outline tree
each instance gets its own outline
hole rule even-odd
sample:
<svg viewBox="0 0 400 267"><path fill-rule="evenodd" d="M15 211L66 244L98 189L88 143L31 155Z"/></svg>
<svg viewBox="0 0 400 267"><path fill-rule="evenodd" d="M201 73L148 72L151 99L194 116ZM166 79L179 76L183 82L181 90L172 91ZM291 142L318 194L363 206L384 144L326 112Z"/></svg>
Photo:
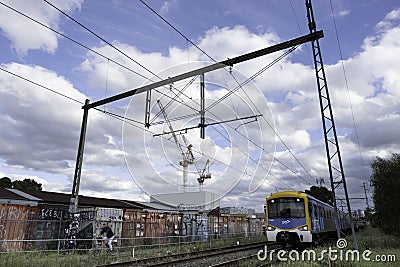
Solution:
<svg viewBox="0 0 400 267"><path fill-rule="evenodd" d="M400 236L398 229L400 225L400 200L399 196L400 188L400 154L393 154L390 159L384 159L377 157L371 164L372 172L371 179L371 183L374 188L374 193L373 197L375 209L375 215L374 217L376 226L383 230L386 233L396 234L396 235Z"/></svg>
<svg viewBox="0 0 400 267"><path fill-rule="evenodd" d="M38 183L33 179L26 179L22 180L17 180L11 183L14 189L22 190L27 189L39 191L42 191L42 184Z"/></svg>
<svg viewBox="0 0 400 267"><path fill-rule="evenodd" d="M42 184L38 183L33 179L16 180L12 182L11 183L11 179L7 177L4 177L0 179L0 188L11 188L21 190L28 189L33 190L42 191Z"/></svg>
<svg viewBox="0 0 400 267"><path fill-rule="evenodd" d="M0 188L10 188L12 187L12 183L10 178L6 177L4 177L0 179Z"/></svg>
<svg viewBox="0 0 400 267"><path fill-rule="evenodd" d="M331 205L333 205L333 193L325 187L312 186L311 185L310 190L305 190L305 193L310 195L322 201Z"/></svg>

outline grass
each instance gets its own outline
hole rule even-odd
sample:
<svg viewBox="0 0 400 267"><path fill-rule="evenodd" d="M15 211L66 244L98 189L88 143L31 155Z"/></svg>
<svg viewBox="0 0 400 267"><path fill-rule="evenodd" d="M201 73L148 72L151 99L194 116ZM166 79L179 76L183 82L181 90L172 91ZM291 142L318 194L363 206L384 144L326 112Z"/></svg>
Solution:
<svg viewBox="0 0 400 267"><path fill-rule="evenodd" d="M332 251L332 255L337 256L337 260L333 261L329 260L326 252L323 257L319 258L323 250L328 251L330 246L315 248L316 260L310 260L302 260L300 252L299 256L299 260L290 260L288 254L283 256L288 260L284 262L279 262L272 265L279 267L294 266L298 267L321 266L337 266L346 267L361 266L365 267L386 266L400 266L400 239L392 235L383 234L379 229L370 227L357 233L357 240L359 248L359 261L355 260L358 258L352 256L353 244L351 237L347 238L348 244L347 249L344 249L341 255L339 251L335 252ZM242 266L259 266L261 262L256 259L255 260L244 262ZM336 244L331 244L331 250L337 250ZM297 257L296 253L292 253L292 258ZM274 259L276 259L278 255L274 254ZM363 259L363 252L365 257ZM346 258L346 252L347 254L347 261ZM311 248L307 248L309 251ZM371 261L367 261L368 258Z"/></svg>
<svg viewBox="0 0 400 267"><path fill-rule="evenodd" d="M46 252L35 251L29 252L13 252L0 254L0 266L9 267L23 267L30 266L34 267L38 266L49 267L74 267L83 266L88 267L100 265L105 265L114 262L132 260L132 249L124 249L120 248L115 251L117 252L109 253L104 250L72 251L68 253ZM251 238L241 238L221 239L204 242L200 242L184 244L172 244L167 246L161 245L160 246L154 245L137 248L135 250L135 258L143 258L159 256L170 254L184 253L188 253L192 251L199 251L211 248L217 248L234 245L238 242L242 244L260 241L265 241L265 237L253 237Z"/></svg>

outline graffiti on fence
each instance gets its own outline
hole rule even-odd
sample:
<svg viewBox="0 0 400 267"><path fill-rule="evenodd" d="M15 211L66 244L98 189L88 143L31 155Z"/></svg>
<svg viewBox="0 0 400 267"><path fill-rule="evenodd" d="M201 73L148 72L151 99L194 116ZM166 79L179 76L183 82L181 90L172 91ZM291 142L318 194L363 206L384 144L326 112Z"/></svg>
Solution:
<svg viewBox="0 0 400 267"><path fill-rule="evenodd" d="M19 206L4 204L0 204L0 238L3 240L24 240L27 231L26 230L27 222L29 215L30 207L26 206ZM11 251L20 250L23 244L20 242L5 242L1 244L1 251Z"/></svg>
<svg viewBox="0 0 400 267"><path fill-rule="evenodd" d="M208 236L208 219L206 215L194 214L184 214L182 217L182 235L185 236L192 236L192 240L207 240Z"/></svg>
<svg viewBox="0 0 400 267"><path fill-rule="evenodd" d="M68 208L55 207L47 206L43 206L39 208L39 219L42 220L60 220L60 219L64 220L68 219Z"/></svg>

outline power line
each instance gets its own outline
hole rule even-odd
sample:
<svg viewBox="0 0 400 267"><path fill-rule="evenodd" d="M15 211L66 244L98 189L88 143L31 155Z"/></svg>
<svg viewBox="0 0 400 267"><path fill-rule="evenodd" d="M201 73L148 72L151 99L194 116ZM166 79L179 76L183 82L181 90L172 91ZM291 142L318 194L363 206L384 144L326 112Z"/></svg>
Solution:
<svg viewBox="0 0 400 267"><path fill-rule="evenodd" d="M216 63L217 61L215 60L208 54L193 42L180 31L169 22L157 12L142 0L138 0L142 3L148 8L156 15L161 19L168 25L173 29L188 42L189 42L200 51L210 59L214 62Z"/></svg>
<svg viewBox="0 0 400 267"><path fill-rule="evenodd" d="M354 128L358 147L359 153L364 174L364 180L367 181L367 176L365 168L365 163L362 155L359 137L357 128L354 115L354 110L352 104L348 82L346 71L344 64L344 61L338 31L334 12L332 2L332 0L330 0L330 5L335 31L338 47L339 52L340 56L340 60L344 77L345 84L347 91L352 118Z"/></svg>
<svg viewBox="0 0 400 267"><path fill-rule="evenodd" d="M46 28L78 45L107 60L107 62L112 62L121 67L139 76L149 81L154 82L154 81L147 77L131 69L112 59L96 51L81 43L62 33L54 29L35 19L13 8L2 2L0 2L2 5L17 13L34 22ZM181 98L180 101L176 100L177 96L174 98L167 95L163 93L156 89L155 90L155 91L177 102L190 108ZM185 95L185 96L189 98L189 97Z"/></svg>
<svg viewBox="0 0 400 267"><path fill-rule="evenodd" d="M10 6L2 2L0 2L0 4L19 14L28 19L36 23L61 36L78 45L99 56L107 60L112 62L117 65L141 77L147 80L153 81L151 79L133 70L102 54L77 41L66 35L56 30L37 20L25 14L18 10L17 10Z"/></svg>
<svg viewBox="0 0 400 267"><path fill-rule="evenodd" d="M50 88L36 82L24 77L14 73L1 67L0 66L0 70L5 72L16 77L33 84L49 91L56 94L73 101L83 105L84 103L78 100L66 95L56 91L56 90Z"/></svg>
<svg viewBox="0 0 400 267"><path fill-rule="evenodd" d="M136 60L134 59L123 51L115 46L110 42L105 39L95 32L84 25L76 19L66 13L56 6L50 2L46 0L42 0L52 7L68 18L96 37L111 47L130 60L154 76L161 80L162 80L162 78L152 71ZM184 106L185 104L182 99L181 102ZM153 82L152 80L147 78L147 80L149 80ZM172 86L171 88L178 90ZM176 95L176 99L180 96ZM192 107L188 106L186 106L190 108Z"/></svg>
<svg viewBox="0 0 400 267"><path fill-rule="evenodd" d="M0 70L1 70L9 74L28 82L47 90L51 92L56 94L80 104L84 103L80 101L61 93L55 90L38 83L9 71L1 67L0 66ZM102 110L98 108L94 108L95 110L114 118L124 122L132 126L136 127L149 133L153 134L155 134L147 129L146 129L133 124L132 122L139 124L142 124L142 122L113 113L108 111ZM214 159L215 161L235 170L239 172L243 171L239 169L226 164L221 161ZM204 154L205 153L198 152L198 153L211 159L211 157ZM247 172L243 172L245 174L251 176ZM171 141L170 139L165 138L163 139ZM193 151L197 152L195 149Z"/></svg>
<svg viewBox="0 0 400 267"><path fill-rule="evenodd" d="M142 0L139 1L143 4L168 25L181 36L188 42L189 42L200 51L213 61L216 62L212 57L194 43L180 31L168 21L146 3ZM274 131L276 135L277 135L279 139L289 151L290 153L311 178L311 176L309 173L301 163L299 160L292 152L284 142L282 138ZM256 76L252 77L246 81L246 83L250 81L263 72L268 68L264 68L262 71L258 72ZM235 78L235 80L239 86L237 87L241 88L241 86ZM213 107L217 104L213 103ZM206 109L209 111L210 107ZM292 51L296 49L294 47ZM234 77L232 73L231 72L232 77ZM250 97L250 101L252 101ZM221 102L222 100L218 101ZM255 107L254 103L253 104Z"/></svg>
<svg viewBox="0 0 400 267"><path fill-rule="evenodd" d="M80 101L66 95L58 92L53 89L50 88L36 82L9 71L1 67L0 66L0 70L1 70L16 77L33 84L49 91L56 94L80 104L84 103ZM133 124L132 122L139 124L143 123L136 120L107 111L99 109L100 108L95 108L95 110L114 118L124 122L132 126L136 127L149 133L155 134L147 129L146 129ZM214 159L217 162L244 174L251 176L251 175L237 168L230 166L226 164L221 161ZM204 154L194 149L194 151L198 153L211 159L211 157ZM171 141L170 139L165 138L163 139Z"/></svg>
<svg viewBox="0 0 400 267"><path fill-rule="evenodd" d="M46 0L42 0L52 7L73 21L87 31L117 51L145 70L155 76L159 78L156 74L134 59L120 49L115 46L111 43L96 33L92 30L87 27L71 16L66 13L56 6L50 2Z"/></svg>
<svg viewBox="0 0 400 267"><path fill-rule="evenodd" d="M235 80L238 85L239 86L227 93L224 97L220 98L223 100L226 99L226 95L229 95L235 92L239 89L242 89L247 97L260 114L261 113L242 87L242 85L246 84L269 68L290 53L296 49L296 46L287 51L282 55L276 59L246 80L241 84L237 80L232 74L232 76ZM274 133L279 139L282 143L285 146L292 156L299 164L305 171L311 178L311 176L304 166L300 161L293 153L283 140L272 126L268 122L265 118L264 119L269 126L274 132ZM244 138L263 151L269 154L264 148L246 136L234 129L231 125L227 124L230 128L234 130L238 133ZM294 171L292 170L285 164L281 161L275 158L275 160L287 169L307 183L311 185L312 183L306 180ZM220 118L212 112L208 110L216 105L211 106L206 109L211 115L220 120ZM248 156L251 160L255 162L255 161L250 155L245 152L241 151L244 155ZM217 131L221 136L227 139L223 134ZM196 105L200 105L196 101L192 100ZM211 127L215 130L215 127Z"/></svg>
<svg viewBox="0 0 400 267"><path fill-rule="evenodd" d="M111 112L101 110L101 109L96 108L94 109L98 111L116 119L128 124L129 125L135 127L148 133L152 135L156 134L155 133L147 129L137 125L133 124L134 123L141 125L142 123L136 120L131 119ZM251 174L246 171L243 171L243 170L227 164L219 160L205 154L199 151L192 147L192 151L215 161L220 164L226 167L248 176L250 177L254 177L254 174ZM275 176L273 174L269 173L269 175L273 176L275 179L289 188L293 190L295 189L289 185L281 180L280 180ZM170 142L175 142L163 136L159 137ZM249 156L249 155L245 153L245 155ZM262 168L267 171L265 168L261 167ZM269 180L267 181L272 184ZM250 156L249 158L253 160ZM241 150L240 147L239 150Z"/></svg>
<svg viewBox="0 0 400 267"><path fill-rule="evenodd" d="M236 82L239 86L233 90L236 90L240 88L248 99L253 105L259 114L261 114L260 110L258 108L254 103L252 99L248 96L247 92L241 87L254 79L265 71L273 65L275 64L282 59L295 50L298 46L295 46L288 50L279 57L253 75L241 84L236 80L235 76L232 75ZM299 164L303 169L310 177L312 179L311 175L300 161L293 153L280 136L268 121L263 117L264 120L267 124L273 131L274 133L289 152L292 156ZM305 181L310 184L312 184L308 181ZM301 179L305 180L300 176ZM284 163L279 162L282 164ZM294 173L296 172L291 171Z"/></svg>
<svg viewBox="0 0 400 267"><path fill-rule="evenodd" d="M238 90L243 89L242 87L260 75L268 69L277 63L285 57L296 49L296 47L292 47L284 53L277 58L276 58L271 62L264 67L259 71L254 74L243 82L239 83L233 74L231 74L233 78L236 82L238 85L233 89L228 92L228 93L221 97L215 102L208 107L207 107L206 111L208 111L221 102L234 93Z"/></svg>
<svg viewBox="0 0 400 267"><path fill-rule="evenodd" d="M48 1L44 0L45 2L66 16L98 38L125 56L137 64L141 67L155 76L159 77L158 76L138 62L116 47L97 34L93 31L88 28L81 23L64 12ZM104 56L95 51L68 37L33 19L31 17L30 19L51 30L78 44L95 53L101 56ZM160 16L164 21L180 34L188 41L196 47L206 55L214 61L211 57L192 42L185 36L168 22ZM179 102L177 103L185 104L184 101L180 102L175 99L179 96L175 94L175 98L170 98L173 100ZM27 16L18 11L17 11L13 9L15 11L26 17L28 17ZM127 67L125 67L116 62L112 60L111 61L125 68ZM149 80L149 79L144 76L132 71L133 72ZM108 60L111 60L107 57L105 57ZM141 2L143 3L147 6L142 0ZM10 8L10 7L4 4L2 5L4 5ZM159 14L155 12L158 16L159 16Z"/></svg>
<svg viewBox="0 0 400 267"><path fill-rule="evenodd" d="M291 8L292 11L294 16L299 30L302 35L302 32L299 21L297 16L293 5L292 0L289 0L289 1Z"/></svg>

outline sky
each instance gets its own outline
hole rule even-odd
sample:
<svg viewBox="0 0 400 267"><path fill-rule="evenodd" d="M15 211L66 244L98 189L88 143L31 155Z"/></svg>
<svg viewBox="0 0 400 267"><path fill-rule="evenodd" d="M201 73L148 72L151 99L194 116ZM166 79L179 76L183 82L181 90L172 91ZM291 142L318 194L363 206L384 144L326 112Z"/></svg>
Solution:
<svg viewBox="0 0 400 267"><path fill-rule="evenodd" d="M46 1L0 0L0 118L2 129L0 133L0 177L9 177L13 180L34 179L47 191L71 193L83 113L82 107L86 99L93 102L202 67L289 40L309 33L304 1L168 0L125 1L121 0L50 0ZM150 195L183 191L183 173L181 163L190 143L194 162L187 167L187 192L200 191L197 179L209 160L211 178L204 181L202 190L222 195L221 206L247 207L261 211L267 195L280 190L306 190L323 178L325 187L330 187L317 88L310 43L305 43L286 55L281 51L205 74L205 118L207 125L205 138L201 140L198 126L200 119L200 78L188 79L154 89L148 103L145 92L89 110L80 189L80 195L147 201ZM363 182L366 186L370 206L373 190L369 185L371 162L378 157L387 158L400 151L400 75L400 8L397 0L345 1L312 1L318 30L324 30L324 37L320 41L335 122L352 209L365 209ZM150 104L150 128L145 128L146 103ZM177 144L171 132L171 127L175 132Z"/></svg>

